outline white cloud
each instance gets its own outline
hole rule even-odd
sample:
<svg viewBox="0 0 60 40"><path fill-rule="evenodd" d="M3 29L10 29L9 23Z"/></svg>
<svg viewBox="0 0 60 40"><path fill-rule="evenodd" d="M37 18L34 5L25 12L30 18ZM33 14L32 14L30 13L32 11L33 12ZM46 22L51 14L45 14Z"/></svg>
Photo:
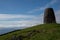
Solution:
<svg viewBox="0 0 60 40"><path fill-rule="evenodd" d="M57 23L60 23L60 10L58 10L55 12L56 18Z"/></svg>
<svg viewBox="0 0 60 40"><path fill-rule="evenodd" d="M7 20L19 18L25 18L23 19L30 18L35 18L35 16L31 15L25 15L13 14L0 14L0 20Z"/></svg>
<svg viewBox="0 0 60 40"><path fill-rule="evenodd" d="M40 24L40 21L30 20L32 21L29 20L25 20L27 21L5 21L2 23L0 23L0 28L7 28L12 27L10 28L17 27L29 27L35 25ZM4 22L5 22L5 23L4 24Z"/></svg>
<svg viewBox="0 0 60 40"><path fill-rule="evenodd" d="M9 28L16 27L24 27L22 28L33 26L33 25L42 24L43 23L42 20L42 16L38 15L40 16L28 15L19 15L7 14L0 14L1 15L0 18L0 28L6 28L11 27ZM18 19L23 18L27 19L32 18L29 20L23 20L17 21L19 20L13 21L12 20L10 21L11 20L6 21L7 19L11 19L14 18L12 19L16 18L20 18ZM4 21L1 20L2 18L3 20Z"/></svg>
<svg viewBox="0 0 60 40"><path fill-rule="evenodd" d="M0 14L0 18L28 18L31 16L31 17L35 17L31 15L30 15L27 17L27 15L22 15L16 14L18 15L14 14Z"/></svg>

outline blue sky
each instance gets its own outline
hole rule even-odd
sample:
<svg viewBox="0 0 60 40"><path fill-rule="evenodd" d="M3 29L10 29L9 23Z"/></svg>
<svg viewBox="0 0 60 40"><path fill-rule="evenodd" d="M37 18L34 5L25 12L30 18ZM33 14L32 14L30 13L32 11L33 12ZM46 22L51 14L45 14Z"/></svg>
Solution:
<svg viewBox="0 0 60 40"><path fill-rule="evenodd" d="M60 0L0 0L0 26L1 30L3 28L7 28L20 27L24 27L22 28L28 27L39 24L43 24L43 17L45 8L52 7L54 10L56 17L57 24L58 23L60 23L60 17L59 19L60 15Z"/></svg>
<svg viewBox="0 0 60 40"><path fill-rule="evenodd" d="M24 14L35 15L39 15L40 14L40 10L35 12L36 13L29 14L28 12L33 10L36 9L40 9L38 8L43 7L47 5L48 4L49 4L49 7L53 7L55 9L59 9L60 5L59 7L60 3L59 1L60 1L60 0L57 0L58 2L53 3L53 5L48 3L52 2L50 1L57 1L55 0L0 0L0 13L5 14Z"/></svg>

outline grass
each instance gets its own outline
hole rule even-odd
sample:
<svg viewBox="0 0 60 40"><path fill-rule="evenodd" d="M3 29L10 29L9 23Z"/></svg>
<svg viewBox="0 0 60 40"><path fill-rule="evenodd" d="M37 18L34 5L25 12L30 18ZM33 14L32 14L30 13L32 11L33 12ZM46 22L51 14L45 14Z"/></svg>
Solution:
<svg viewBox="0 0 60 40"><path fill-rule="evenodd" d="M10 32L6 34L2 35L0 35L0 40L5 40L10 39L14 34L17 38L20 34L21 35L26 37L22 39L25 40L60 40L60 24L41 24L43 25L39 25L28 28L20 30Z"/></svg>

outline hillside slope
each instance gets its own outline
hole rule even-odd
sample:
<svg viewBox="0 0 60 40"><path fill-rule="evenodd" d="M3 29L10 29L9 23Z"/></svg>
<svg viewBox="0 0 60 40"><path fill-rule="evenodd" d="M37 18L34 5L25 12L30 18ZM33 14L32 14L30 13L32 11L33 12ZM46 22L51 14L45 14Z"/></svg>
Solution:
<svg viewBox="0 0 60 40"><path fill-rule="evenodd" d="M20 40L60 40L60 24L44 24L40 25L34 26L33 27L20 30L18 30L13 32L7 33L9 34L2 35L0 36L0 40L13 40L12 38L14 37L14 39L15 40L15 39L19 39L20 37Z"/></svg>

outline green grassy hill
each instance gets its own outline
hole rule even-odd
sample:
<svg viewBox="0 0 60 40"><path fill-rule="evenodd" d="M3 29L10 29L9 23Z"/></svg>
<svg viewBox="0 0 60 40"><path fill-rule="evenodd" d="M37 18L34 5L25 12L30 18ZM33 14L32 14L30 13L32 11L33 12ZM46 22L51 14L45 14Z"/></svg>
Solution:
<svg viewBox="0 0 60 40"><path fill-rule="evenodd" d="M14 31L15 32L11 32L7 34L5 34L0 36L0 40L9 40L13 37L11 36L17 36L15 37L22 36L23 40L60 40L60 24L43 24L41 25L33 26L33 27L20 30Z"/></svg>

